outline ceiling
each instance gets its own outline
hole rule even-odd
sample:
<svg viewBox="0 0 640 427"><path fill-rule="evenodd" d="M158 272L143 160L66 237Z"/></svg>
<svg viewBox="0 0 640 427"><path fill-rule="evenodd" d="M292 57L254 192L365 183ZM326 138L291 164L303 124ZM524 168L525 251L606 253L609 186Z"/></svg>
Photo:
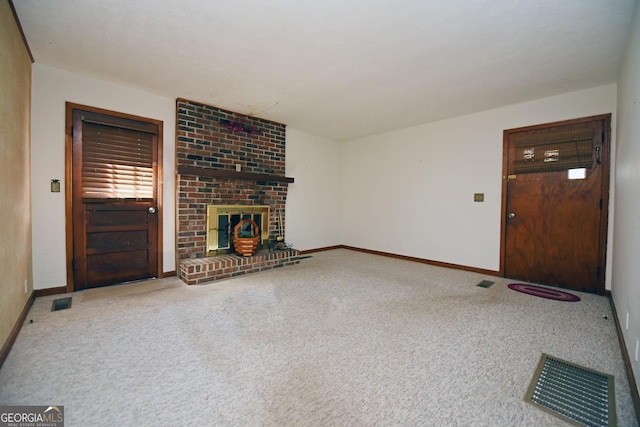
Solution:
<svg viewBox="0 0 640 427"><path fill-rule="evenodd" d="M345 140L609 83L617 79L636 0L322 0L216 0L12 0L36 63L41 63L139 88L173 98L180 97L287 124L295 129L339 140Z"/></svg>

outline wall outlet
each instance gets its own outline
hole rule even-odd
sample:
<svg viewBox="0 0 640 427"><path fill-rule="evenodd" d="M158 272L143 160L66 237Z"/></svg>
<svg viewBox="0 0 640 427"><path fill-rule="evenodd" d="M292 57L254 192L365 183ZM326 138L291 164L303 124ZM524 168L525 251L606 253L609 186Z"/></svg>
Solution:
<svg viewBox="0 0 640 427"><path fill-rule="evenodd" d="M28 291L28 283L26 278L24 281L24 293L26 294Z"/></svg>
<svg viewBox="0 0 640 427"><path fill-rule="evenodd" d="M236 164L235 167L235 168L237 172L241 172L242 166L240 164Z"/></svg>
<svg viewBox="0 0 640 427"><path fill-rule="evenodd" d="M629 328L629 312L627 312L626 315L625 330L628 330Z"/></svg>

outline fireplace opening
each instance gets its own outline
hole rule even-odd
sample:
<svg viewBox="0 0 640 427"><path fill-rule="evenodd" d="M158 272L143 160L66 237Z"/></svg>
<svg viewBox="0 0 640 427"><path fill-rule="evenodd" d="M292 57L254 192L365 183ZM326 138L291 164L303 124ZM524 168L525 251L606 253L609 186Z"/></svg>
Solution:
<svg viewBox="0 0 640 427"><path fill-rule="evenodd" d="M235 252L233 240L234 229L238 223L243 220L252 220L258 225L258 234L260 237L260 243L259 248L268 248L269 238L269 207L261 205L207 205L207 219L206 252L207 256L212 256Z"/></svg>

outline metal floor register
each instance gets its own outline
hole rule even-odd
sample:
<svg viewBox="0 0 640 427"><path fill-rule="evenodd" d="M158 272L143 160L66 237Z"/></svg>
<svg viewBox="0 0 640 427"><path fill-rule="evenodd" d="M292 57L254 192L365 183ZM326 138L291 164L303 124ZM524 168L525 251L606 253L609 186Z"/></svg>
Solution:
<svg viewBox="0 0 640 427"><path fill-rule="evenodd" d="M590 369L547 355L543 354L528 390L525 396L525 400L548 412L580 426L616 426L614 382L614 376Z"/></svg>

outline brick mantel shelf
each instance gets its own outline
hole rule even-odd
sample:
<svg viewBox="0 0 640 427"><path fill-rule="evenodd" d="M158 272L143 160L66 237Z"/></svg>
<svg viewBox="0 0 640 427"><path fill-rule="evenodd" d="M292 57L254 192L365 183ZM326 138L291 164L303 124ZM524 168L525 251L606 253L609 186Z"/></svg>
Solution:
<svg viewBox="0 0 640 427"><path fill-rule="evenodd" d="M286 183L294 183L294 178L278 175L256 173L240 172L234 170L224 169L216 169L192 166L178 165L177 170L178 174L210 177L219 178L227 178L254 181L264 181Z"/></svg>

